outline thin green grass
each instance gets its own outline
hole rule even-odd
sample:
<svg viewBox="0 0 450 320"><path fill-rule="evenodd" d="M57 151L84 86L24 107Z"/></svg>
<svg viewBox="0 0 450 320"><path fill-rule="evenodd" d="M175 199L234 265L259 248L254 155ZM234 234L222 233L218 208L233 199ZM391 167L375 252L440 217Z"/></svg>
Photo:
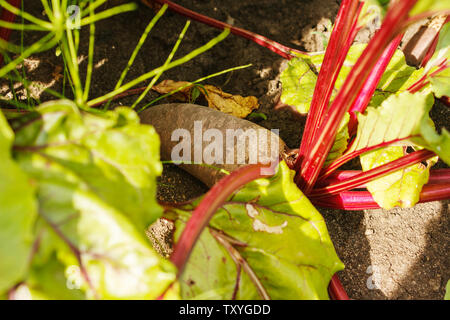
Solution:
<svg viewBox="0 0 450 320"><path fill-rule="evenodd" d="M131 67L134 63L137 56L139 52L146 40L150 32L162 16L166 11L168 6L164 4L158 12L151 20L147 26L139 40L139 41L132 53L129 60L120 77L114 89L115 90L119 89L123 83L123 82ZM109 108L110 101L105 105L105 109Z"/></svg>
<svg viewBox="0 0 450 320"><path fill-rule="evenodd" d="M95 23L91 23L93 24L90 24L89 45L88 60L88 64L86 76L85 85L83 96L83 101L87 101L89 96L89 92L91 84L93 69L94 52L95 40ZM94 14L94 9L91 8L90 15L93 16Z"/></svg>
<svg viewBox="0 0 450 320"><path fill-rule="evenodd" d="M194 85L204 81L208 79L222 75L233 71L250 67L253 64L249 64L247 65L239 66L223 70L219 72L203 77L200 78L194 81L180 87L151 101L151 102L140 108L138 112L142 112L144 110L157 102L182 90L192 85Z"/></svg>
<svg viewBox="0 0 450 320"><path fill-rule="evenodd" d="M188 20L185 25L178 38L175 44L165 62L163 65L163 69L167 67L170 63L179 47L179 46L187 31L190 25L190 21ZM163 70L157 74L156 75L151 81L148 85L144 92L138 97L131 107L132 108L134 109L144 98L152 88L158 80L164 71Z"/></svg>
<svg viewBox="0 0 450 320"><path fill-rule="evenodd" d="M160 10L149 22L132 53L113 90L100 97L90 99L90 89L93 81L95 40L95 23L121 13L127 12L137 8L136 3L130 3L113 7L100 12L95 12L107 0L93 0L78 2L80 9L79 27L89 26L89 40L86 73L84 84L81 79L79 58L80 32L78 26L68 22L70 18L68 11L69 4L67 0L40 0L48 21L37 18L21 9L13 7L5 0L0 0L0 5L22 18L19 23L0 23L0 27L7 27L21 32L20 46L0 40L0 52L7 56L8 51L17 55L14 59L5 59L6 65L0 68L0 76L11 81L21 82L27 91L27 101L28 109L32 109L35 103L30 94L29 87L31 82L26 80L27 76L23 62L35 53L56 48L60 54L64 68L62 94L48 88L43 90L61 100L66 97L66 84L70 85L73 95L73 99L79 108L97 113L101 111L90 107L106 101L105 111L113 98L143 82L150 80L149 84L132 105L135 110L164 72L187 62L210 49L228 36L230 30L225 30L217 36L202 46L175 60L173 59L191 22L187 22L163 65L147 72L125 83L126 77L142 47L154 26L167 10L167 6L163 6ZM30 31L41 31L47 33L41 39L27 47L24 46L24 33ZM196 80L191 84L196 84L207 79L229 72L247 67L248 65L224 70ZM18 100L13 83L10 83L15 100L9 104L24 108L25 103ZM141 111L165 97L182 89L182 88L162 96L139 109ZM22 63L21 75L16 68Z"/></svg>
<svg viewBox="0 0 450 320"><path fill-rule="evenodd" d="M207 51L227 37L230 32L228 28L222 32L217 36L204 45L196 49L182 57L170 63L166 66L161 66L150 71L123 85L119 88L103 96L94 99L88 102L88 106L95 105L104 101L112 98L149 79L161 72L164 72L187 62L191 60L197 56Z"/></svg>

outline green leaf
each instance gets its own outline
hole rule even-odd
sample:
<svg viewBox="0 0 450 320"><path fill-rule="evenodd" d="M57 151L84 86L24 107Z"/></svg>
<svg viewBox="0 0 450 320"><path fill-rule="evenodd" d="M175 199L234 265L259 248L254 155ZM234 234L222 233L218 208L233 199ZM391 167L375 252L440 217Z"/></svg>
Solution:
<svg viewBox="0 0 450 320"><path fill-rule="evenodd" d="M130 109L120 108L102 115L81 112L70 101L58 101L45 104L38 108L33 121L17 123L16 147L17 151L16 159L23 169L36 181L39 206L39 217L36 229L39 245L33 257L32 268L26 283L32 295L43 298L61 295L78 298L82 292L88 298L111 299L155 299L175 280L176 270L170 262L163 259L154 251L144 234L145 227L160 216L161 209L156 202L156 177L162 171L159 159L159 138L152 127L140 124L137 115ZM75 276L78 292L67 293L63 286L72 283L71 276ZM53 278L47 273L53 268L58 270ZM66 277L66 282L62 283L61 271Z"/></svg>
<svg viewBox="0 0 450 320"><path fill-rule="evenodd" d="M428 182L430 169L431 165L426 166L419 163L367 183L367 188L377 203L381 207L385 209L390 209L396 206L404 208L413 207L420 199L420 193L423 186ZM398 146L379 149L365 154L360 157L363 172L393 161L405 155L403 147Z"/></svg>
<svg viewBox="0 0 450 320"><path fill-rule="evenodd" d="M45 259L49 253L56 252L59 260L69 269L75 269L78 276L79 289L85 291L88 298L113 299L156 299L175 279L175 269L168 261L164 260L153 250L141 231L132 224L126 216L103 202L91 193L83 190L81 186L64 186L53 179L53 181L42 181L38 193L43 213L39 214L45 222L38 231L49 235L41 243L42 256L37 256L37 262L45 261L45 268L48 263ZM54 195L54 199L50 199L50 195Z"/></svg>
<svg viewBox="0 0 450 320"><path fill-rule="evenodd" d="M364 2L370 5L375 5L379 7L384 10L386 10L390 2L390 0L364 0Z"/></svg>
<svg viewBox="0 0 450 320"><path fill-rule="evenodd" d="M350 119L349 113L346 113L343 119L339 128L336 136L335 141L329 153L325 162L324 166L328 165L338 158L344 153L347 148L349 136L348 128L348 124Z"/></svg>
<svg viewBox="0 0 450 320"><path fill-rule="evenodd" d="M67 273L63 265L54 257L44 265L33 266L29 275L26 281L17 291L14 295L14 299L51 300L77 300L86 299L83 291L78 288L75 279L70 278L78 276L70 272L71 268ZM28 296L19 296L24 294Z"/></svg>
<svg viewBox="0 0 450 320"><path fill-rule="evenodd" d="M358 129L356 139L349 152L351 152L382 143L400 139L404 139L400 144L404 146L415 145L434 151L442 160L448 164L450 163L449 134L443 127L441 136L436 132L434 124L429 116L429 112L434 104L434 99L432 95L422 92L412 94L408 92L404 92L396 96L391 96L377 108L371 107L367 108L365 114L358 114Z"/></svg>
<svg viewBox="0 0 450 320"><path fill-rule="evenodd" d="M411 17L412 16L419 14L423 12L428 12L444 10L449 10L450 6L450 0L419 0L413 8L410 13Z"/></svg>
<svg viewBox="0 0 450 320"><path fill-rule="evenodd" d="M0 112L0 295L2 295L9 289L23 279L26 273L28 266L28 261L33 241L33 227L37 213L37 209L33 184L32 182L14 161L11 156L11 147L14 139L14 135L1 111Z"/></svg>
<svg viewBox="0 0 450 320"><path fill-rule="evenodd" d="M397 95L408 90L408 88L420 79L424 72L423 68L417 69L408 65L407 65L404 54L401 50L396 50L384 73L368 106L378 106L389 97L393 95Z"/></svg>
<svg viewBox="0 0 450 320"><path fill-rule="evenodd" d="M288 105L294 106L299 113L304 114L308 113L314 92L314 90L317 80L317 75L313 71L308 63L303 58L293 58L288 63L288 67L281 73L280 78L282 85L282 90L281 101Z"/></svg>
<svg viewBox="0 0 450 320"><path fill-rule="evenodd" d="M430 82L432 87L432 90L437 98L440 98L444 96L450 96L450 69L448 68L440 72L436 75L430 78Z"/></svg>
<svg viewBox="0 0 450 320"><path fill-rule="evenodd" d="M440 98L443 96L450 96L450 71L449 67L450 51L450 23L446 23L442 28L440 32L439 37L438 43L434 54L428 63L427 66L428 73L431 73L437 69L438 65L442 63L443 59L447 59L445 63L448 67L444 70L438 73L432 77L430 77L431 89L434 93L436 97Z"/></svg>
<svg viewBox="0 0 450 320"><path fill-rule="evenodd" d="M320 71L321 65L325 54L314 54L307 58L297 58L290 61L287 69L282 73L281 78L283 89L281 101L289 105L295 106L298 112L305 113L309 111L310 106L314 92L314 88L317 80L316 72ZM379 106L385 100L391 96L405 91L420 78L423 73L423 69L416 70L414 67L407 66L403 51L397 50L385 71L369 104L371 106ZM350 49L336 82L332 98L333 99L363 51L367 44L355 44ZM327 158L325 165L329 164L334 160L341 156L346 149L349 136L347 125L349 120L348 115L343 119L341 124L333 146Z"/></svg>
<svg viewBox="0 0 450 320"><path fill-rule="evenodd" d="M450 56L450 22L443 25L439 33L439 37L438 42L436 46L435 52L433 55L432 60L444 57L449 58Z"/></svg>
<svg viewBox="0 0 450 320"><path fill-rule="evenodd" d="M442 135L436 133L433 123L428 114L434 102L433 95L422 93L411 94L407 91L396 96L392 96L383 102L379 108L369 107L364 114L358 114L358 129L356 139L348 153L382 143L404 138L394 146L375 150L360 156L363 171L366 171L404 156L403 146L416 146L429 149L435 152L445 161L449 160L448 132L444 129ZM428 181L430 165L417 164L368 183L367 187L378 204L384 208L388 209L395 206L410 207L417 203L423 185Z"/></svg>
<svg viewBox="0 0 450 320"><path fill-rule="evenodd" d="M195 247L180 281L182 297L186 299L260 299L264 297L274 299L328 299L327 288L332 275L343 267L336 254L324 221L319 213L293 182L294 173L282 162L276 175L270 178L256 180L235 193L215 214L201 236ZM177 241L193 208L198 201L191 205L186 206L183 210L177 209L176 231L175 240Z"/></svg>
<svg viewBox="0 0 450 320"><path fill-rule="evenodd" d="M156 185L154 181L161 172L162 168L159 158L159 139L153 127L145 125L140 125L138 115L128 108L116 108L114 112L107 112L101 116L89 114L80 114L75 105L68 101L61 101L43 104L39 109L38 114L28 115L36 119L17 129L16 145L25 151L30 150L36 150L50 160L62 166L81 179L98 196L112 205L118 210L128 214L137 227L143 229L157 219L161 214L161 210L156 201Z"/></svg>
<svg viewBox="0 0 450 320"><path fill-rule="evenodd" d="M261 112L254 112L250 113L247 117L247 119L253 119L266 120L268 119L266 114L265 114Z"/></svg>
<svg viewBox="0 0 450 320"><path fill-rule="evenodd" d="M421 130L421 124L424 119L430 120L428 113L433 105L434 101L432 95L421 93L412 94L407 91L396 96L392 96L387 99L378 107L368 107L364 113L358 113L358 128L355 141L349 151L351 152L376 145L381 143L399 139L408 138L402 145L410 145L414 143L427 144L422 140L420 140Z"/></svg>
<svg viewBox="0 0 450 320"><path fill-rule="evenodd" d="M446 293L444 299L445 300L450 300L450 279L447 283L446 288Z"/></svg>
<svg viewBox="0 0 450 320"><path fill-rule="evenodd" d="M317 74L320 70L324 58L324 54L313 54L307 58L295 58L290 61L286 70L281 74L280 78L283 90L281 97L281 101L286 104L296 107L297 111L301 113L307 113L310 107L317 79ZM403 53L401 50L397 50L387 67L379 83L372 99L369 105L374 106L378 106L386 99L393 94L397 94L407 90L413 84L423 75L423 69L416 70L416 68L408 66ZM365 48L367 44L356 44L351 47L337 79L335 85L331 100L333 100L338 91L342 86L346 78Z"/></svg>

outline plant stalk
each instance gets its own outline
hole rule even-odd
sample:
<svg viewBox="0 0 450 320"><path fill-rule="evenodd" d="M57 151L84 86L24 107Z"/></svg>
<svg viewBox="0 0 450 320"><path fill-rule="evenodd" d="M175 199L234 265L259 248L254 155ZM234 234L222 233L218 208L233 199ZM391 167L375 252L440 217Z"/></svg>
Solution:
<svg viewBox="0 0 450 320"><path fill-rule="evenodd" d="M222 179L210 189L200 203L193 212L183 231L177 244L175 245L173 253L170 259L178 269L178 277L182 274L186 263L198 238L206 226L213 215L231 195L246 184L256 179L269 176L275 173L274 168L259 164L242 167Z"/></svg>
<svg viewBox="0 0 450 320"><path fill-rule="evenodd" d="M400 158L375 168L358 174L342 181L318 189L314 189L309 193L307 194L309 198L322 197L353 189L373 180L377 179L401 169L408 167L412 165L436 156L434 152L425 149L416 151Z"/></svg>
<svg viewBox="0 0 450 320"><path fill-rule="evenodd" d="M323 208L338 209L352 211L356 211L370 209L379 209L380 207L374 200L369 191L347 191L331 196L322 198L310 199L313 204ZM450 198L450 185L447 180L447 184L426 184L421 191L419 203L446 200Z"/></svg>
<svg viewBox="0 0 450 320"><path fill-rule="evenodd" d="M381 27L369 43L351 71L331 106L323 123L311 143L311 150L304 155L300 172L297 172L296 179L296 183L305 193L309 193L312 189L316 181L334 141L339 126L345 114L355 101L374 67L386 48L396 36L402 32L404 24L408 17L409 12L418 0L404 0L396 2L396 5L391 6Z"/></svg>
<svg viewBox="0 0 450 320"><path fill-rule="evenodd" d="M296 172L300 170L301 163L304 157L309 151L312 140L323 121L325 115L328 110L330 99L335 86L336 81L346 57L356 35L358 17L362 7L356 0L344 0L341 4L324 58L322 66L319 73L308 116L299 150L299 155L294 165Z"/></svg>
<svg viewBox="0 0 450 320"><path fill-rule="evenodd" d="M289 60L297 56L295 53L302 55L308 55L308 53L288 47L267 38L263 36L241 28L235 27L231 25L206 16L183 7L171 1L165 0L141 0L145 5L152 7L150 3L155 2L162 5L167 4L170 10L171 10L190 19L203 23L221 30L230 29L231 33L242 37L252 41Z"/></svg>

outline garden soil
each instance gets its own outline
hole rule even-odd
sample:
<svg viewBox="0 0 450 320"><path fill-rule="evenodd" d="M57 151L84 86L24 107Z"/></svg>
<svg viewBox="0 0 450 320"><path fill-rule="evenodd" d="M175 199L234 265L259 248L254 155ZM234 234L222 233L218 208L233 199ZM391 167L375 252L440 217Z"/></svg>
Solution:
<svg viewBox="0 0 450 320"><path fill-rule="evenodd" d="M351 299L443 299L446 284L450 277L450 231L449 201L420 204L411 209L348 211L319 209L325 219L337 252L346 267L339 276ZM208 80L208 84L216 85L226 92L245 96L252 95L258 97L260 104L259 111L267 116L266 120L259 119L257 123L267 128L279 129L281 138L292 148L298 147L306 117L295 115L289 110L274 110L280 94L279 72L287 63L276 54L245 39L232 35L212 49L193 60L162 75L161 80L166 79L189 81L229 68L252 63L251 67ZM191 0L178 0L177 3L212 17L266 36L283 44L307 51L323 51L323 38L329 34L329 25L338 11L338 2L330 0L213 0L209 1ZM93 81L91 92L92 98L102 95L113 89L144 29L155 12L141 4L139 10L125 14L97 23ZM168 11L154 28L129 72L127 79L132 79L154 68L163 64L186 21L184 17ZM28 59L25 64L27 76L35 84L31 93L43 101L52 98L42 91L46 86L59 91L63 90L63 63L53 50L38 54ZM161 178L158 193L159 200L171 202L184 201L203 194L208 189L194 178L175 166L167 165ZM181 56L202 45L218 34L217 30L193 21L175 58ZM431 113L438 127L449 126L449 109L438 103ZM83 30L80 45L79 68L86 69L87 35ZM39 1L26 1L26 10L41 18L42 12ZM153 235L166 237L171 225L160 222ZM360 32L356 40L364 42L374 33L375 25ZM24 40L25 44L36 41L40 34L25 34ZM11 97L9 83L2 83L1 95ZM130 105L136 96L116 101L113 105ZM112 6L126 1L109 1L105 7ZM13 40L20 43L20 33L13 33ZM150 101L158 95L151 93L144 101ZM166 253L171 249L164 242L162 250ZM65 93L70 98L70 87L66 83ZM20 93L22 89L18 83L15 89Z"/></svg>

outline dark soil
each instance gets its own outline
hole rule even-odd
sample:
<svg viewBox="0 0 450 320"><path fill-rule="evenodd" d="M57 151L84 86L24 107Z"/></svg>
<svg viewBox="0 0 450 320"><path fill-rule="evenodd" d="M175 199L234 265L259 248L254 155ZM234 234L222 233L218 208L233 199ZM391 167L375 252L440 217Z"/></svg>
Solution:
<svg viewBox="0 0 450 320"><path fill-rule="evenodd" d="M443 299L446 282L450 277L450 262L449 201L421 204L412 209L370 210L353 212L338 210L320 210L324 215L338 254L347 267L339 275L351 299ZM277 55L244 39L231 35L227 39L208 52L185 64L164 74L161 79L192 81L209 74L232 67L252 63L252 67L208 80L208 84L217 85L227 92L246 96L253 95L259 99L261 106L259 110L267 115L267 120L258 121L261 126L279 129L281 138L292 148L298 147L305 118L293 115L289 110L274 110L281 88L277 78L284 61ZM337 1L327 0L214 0L208 1L178 0L177 3L215 18L258 33L292 47L309 51L323 50L322 37L314 31L328 33L327 26L339 10ZM92 98L107 93L114 87L142 32L155 13L142 5L138 11L128 13L97 23L96 40L95 69L91 92ZM187 19L169 11L154 28L129 73L128 80L163 64ZM51 98L40 89L44 85L62 91L62 63L52 50L26 60L27 77L38 84L33 93L43 101ZM207 188L195 179L173 165L167 165L161 178L158 196L161 200L172 202L184 201L207 192ZM218 30L193 22L176 56L180 57L203 44L218 34ZM438 127L449 126L449 109L438 104L432 113ZM86 67L87 40L83 33L80 51L81 69ZM40 1L28 1L26 10L41 17ZM8 83L2 83L1 96L12 97ZM374 30L368 29L362 31L358 37L358 41L365 41ZM30 43L38 39L39 34L27 34L24 43ZM114 103L124 105L132 103L136 97L129 97ZM19 42L20 35L16 33L12 38ZM153 93L145 101L149 101L157 95ZM124 1L111 1L109 6ZM70 91L68 86L65 90L67 97Z"/></svg>

